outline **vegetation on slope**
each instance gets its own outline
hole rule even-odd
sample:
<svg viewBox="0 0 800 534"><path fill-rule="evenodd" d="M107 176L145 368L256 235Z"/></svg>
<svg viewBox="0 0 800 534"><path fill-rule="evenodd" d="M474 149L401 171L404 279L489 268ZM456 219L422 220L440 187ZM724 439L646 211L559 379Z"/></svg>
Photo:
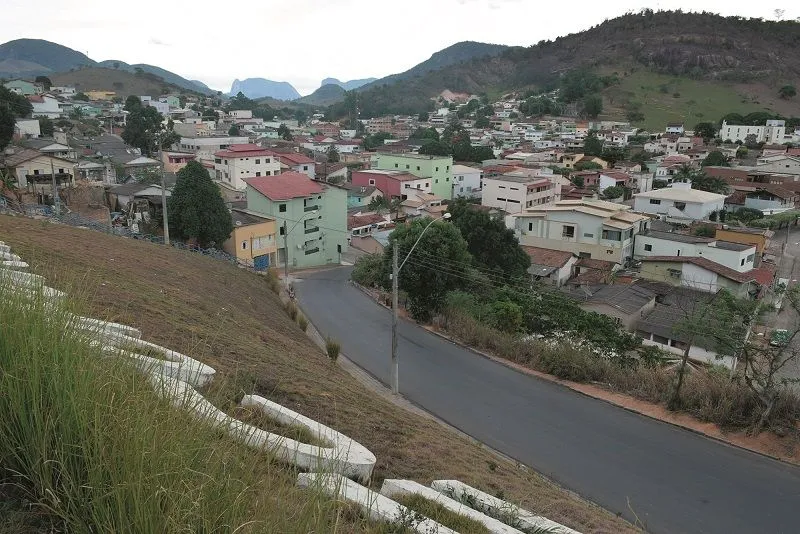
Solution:
<svg viewBox="0 0 800 534"><path fill-rule="evenodd" d="M440 478L455 478L494 494L501 493L522 506L584 532L634 532L629 524L557 487L531 471L519 469L513 462L503 460L429 419L404 410L374 394L326 356L304 336L299 326L287 317L278 298L268 289L267 279L217 260L151 244L23 218L0 217L0 236L40 274L47 275L53 286L64 288L68 277L78 278L82 287L92 288L86 299L87 314L141 328L144 338L195 357L217 369L219 379L268 398L341 431L369 448L378 458L372 482L377 488L384 478L408 478L424 483ZM317 532L332 531L321 527Z"/></svg>
<svg viewBox="0 0 800 534"><path fill-rule="evenodd" d="M99 90L114 91L119 96L126 97L132 95L149 95L155 97L169 93L199 93L199 88L192 91L167 83L158 76L146 72L134 73L111 68L95 67L88 67L71 71L56 73L49 76L54 85L72 85L79 91L84 92L92 90Z"/></svg>

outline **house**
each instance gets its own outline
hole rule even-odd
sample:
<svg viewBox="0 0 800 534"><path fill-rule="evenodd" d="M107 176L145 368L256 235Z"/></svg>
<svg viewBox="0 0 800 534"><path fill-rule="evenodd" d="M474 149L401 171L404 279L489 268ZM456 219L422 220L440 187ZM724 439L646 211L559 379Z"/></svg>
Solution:
<svg viewBox="0 0 800 534"><path fill-rule="evenodd" d="M763 142L768 144L777 143L782 143L785 135L785 120L767 120L764 126L736 125L728 124L727 121L723 120L718 136L726 143L744 142L748 141L747 137L753 135L756 143Z"/></svg>
<svg viewBox="0 0 800 534"><path fill-rule="evenodd" d="M294 171L299 173L306 174L309 178L314 179L316 178L315 171L315 161L305 155L293 152L288 153L274 153L274 156L277 157L280 163L282 172L286 170Z"/></svg>
<svg viewBox="0 0 800 534"><path fill-rule="evenodd" d="M351 177L351 181L354 186L365 187L373 186L377 188L381 195L388 199L397 198L404 200L408 198L408 195L412 190L432 193L432 182L431 178L422 178L405 171L380 170L370 169L371 170L353 171Z"/></svg>
<svg viewBox="0 0 800 534"><path fill-rule="evenodd" d="M798 193L773 184L761 184L759 185L734 185L732 188L743 196L743 203L740 207L759 210L766 215L770 215L794 209L798 201Z"/></svg>
<svg viewBox="0 0 800 534"><path fill-rule="evenodd" d="M347 227L352 237L359 236L365 236L393 224L389 215L383 215L376 213L367 213L369 214L352 215L348 215L347 220Z"/></svg>
<svg viewBox="0 0 800 534"><path fill-rule="evenodd" d="M374 162L374 168L380 170L393 170L409 173L419 178L425 178L430 184L430 192L438 196L449 200L452 196L452 168L453 162L452 157L433 156L414 154L389 154L377 153Z"/></svg>
<svg viewBox="0 0 800 534"><path fill-rule="evenodd" d="M348 168L345 163L329 163L326 161L321 163L315 162L315 178L321 181L337 183L342 183L346 182L349 175Z"/></svg>
<svg viewBox="0 0 800 534"><path fill-rule="evenodd" d="M25 96L31 96L40 94L42 90L41 86L32 82L20 79L13 79L15 80L10 80L4 83L4 87L15 93Z"/></svg>
<svg viewBox="0 0 800 534"><path fill-rule="evenodd" d="M724 225L716 230L715 237L718 240L729 242L755 246L757 255L761 258L769 246L770 240L773 236L773 232L767 229L740 227Z"/></svg>
<svg viewBox="0 0 800 534"><path fill-rule="evenodd" d="M178 145L176 148L183 152L191 152L196 154L200 158L211 158L215 152L227 149L232 145L248 144L249 140L247 136L182 136Z"/></svg>
<svg viewBox="0 0 800 534"><path fill-rule="evenodd" d="M340 186L347 190L347 208L362 207L368 206L374 198L382 196L380 191L374 186L361 186L350 183L344 183Z"/></svg>
<svg viewBox="0 0 800 534"><path fill-rule="evenodd" d="M401 204L401 210L404 215L408 217L428 216L433 217L439 217L448 209L446 204L442 204L444 199L430 193L412 190L409 195Z"/></svg>
<svg viewBox="0 0 800 534"><path fill-rule="evenodd" d="M169 104L165 102L153 100L151 100L146 103L146 105L155 108L160 114L164 115L168 115L170 110Z"/></svg>
<svg viewBox="0 0 800 534"><path fill-rule="evenodd" d="M800 174L800 157L785 155L777 155L759 158L756 165L755 170L765 173L775 173L796 175Z"/></svg>
<svg viewBox="0 0 800 534"><path fill-rule="evenodd" d="M665 131L668 134L673 134L684 135L684 123L667 123Z"/></svg>
<svg viewBox="0 0 800 534"><path fill-rule="evenodd" d="M528 272L532 277L535 282L541 280L560 288L573 274L573 269L575 264L578 260L577 256L571 252L547 249L538 247L528 246L521 246L522 250L527 253L531 261L531 265Z"/></svg>
<svg viewBox="0 0 800 534"><path fill-rule="evenodd" d="M670 187L634 194L634 211L656 215L661 215L680 220L704 220L713 212L724 209L725 195L703 191L691 188L691 183L681 183L672 183Z"/></svg>
<svg viewBox="0 0 800 534"><path fill-rule="evenodd" d="M518 213L536 206L548 204L559 200L562 186L547 176L537 176L533 173L529 173L522 171L513 171L506 174L494 177L484 177L481 193L481 205L501 209L508 213Z"/></svg>
<svg viewBox="0 0 800 534"><path fill-rule="evenodd" d="M167 96L159 97L159 101L167 104L169 108L173 109L181 107L180 100L179 96L171 95L165 95Z"/></svg>
<svg viewBox="0 0 800 534"><path fill-rule="evenodd" d="M621 325L630 331L635 330L638 321L655 308L657 294L643 284L609 284L586 285L568 292L567 295L577 301L579 306L586 311L598 313L617 319Z"/></svg>
<svg viewBox="0 0 800 534"><path fill-rule="evenodd" d="M162 151L162 164L163 162L165 172L176 173L190 162L195 160L197 156L193 153L170 151Z"/></svg>
<svg viewBox="0 0 800 534"><path fill-rule="evenodd" d="M116 95L116 91L94 90L90 90L83 93L92 101L105 100L111 101ZM141 101L146 104L144 96Z"/></svg>
<svg viewBox="0 0 800 534"><path fill-rule="evenodd" d="M565 168L571 169L577 167L575 165L593 163L598 165L603 169L609 168L608 162L596 156L587 156L582 153L576 153L572 154L563 154L559 159L559 163Z"/></svg>
<svg viewBox="0 0 800 534"><path fill-rule="evenodd" d="M352 237L349 245L369 254L383 254L385 248L388 247L389 240L389 236L394 230L394 228L384 230L374 231L368 234Z"/></svg>
<svg viewBox="0 0 800 534"><path fill-rule="evenodd" d="M290 171L276 176L253 177L245 179L246 189L247 209L252 212L275 219L278 230L278 263L286 263L297 268L311 267L340 262L342 253L347 251L349 233L347 229L346 190L335 186L315 181L300 173Z"/></svg>
<svg viewBox="0 0 800 534"><path fill-rule="evenodd" d="M95 181L102 181L109 182L108 178L110 177L109 169L103 164L90 161L82 161L74 167L75 176L78 180Z"/></svg>
<svg viewBox="0 0 800 534"><path fill-rule="evenodd" d="M608 261L624 266L632 260L634 236L647 229L650 217L632 212L630 206L599 200L590 200L563 200L525 210L514 217L514 227L522 245L572 252L580 257Z"/></svg>
<svg viewBox="0 0 800 534"><path fill-rule="evenodd" d="M568 284L574 286L587 287L591 285L606 284L612 284L614 273L620 269L620 264L612 260L603 260L585 257L579 258L575 265L574 270L575 276L568 281Z"/></svg>
<svg viewBox="0 0 800 534"><path fill-rule="evenodd" d="M41 136L40 123L38 119L18 119L15 121L14 134L15 138L24 138L37 137Z"/></svg>
<svg viewBox="0 0 800 534"><path fill-rule="evenodd" d="M633 182L631 176L624 172L611 170L613 171L604 171L599 173L599 178L598 191L601 192L610 187L632 188Z"/></svg>
<svg viewBox="0 0 800 534"><path fill-rule="evenodd" d="M214 174L217 181L225 183L238 190L246 189L245 179L253 177L271 176L280 174L280 163L272 152L254 144L232 144L227 149L214 152Z"/></svg>
<svg viewBox="0 0 800 534"><path fill-rule="evenodd" d="M724 288L739 298L746 298L755 290L756 278L752 271L740 272L703 257L675 256L651 256L643 259L640 274L645 279L662 282L706 292L715 293Z"/></svg>
<svg viewBox="0 0 800 534"><path fill-rule="evenodd" d="M59 105L59 101L55 97L48 95L35 95L27 97L32 106L31 116L35 118L43 118L56 119L62 116L62 111Z"/></svg>
<svg viewBox="0 0 800 534"><path fill-rule="evenodd" d="M67 159L42 153L34 149L14 147L6 149L5 158L0 162L1 166L9 170L10 174L16 177L18 187L33 192L51 192L54 175L58 186L74 185L74 162Z"/></svg>
<svg viewBox="0 0 800 534"><path fill-rule="evenodd" d="M106 191L107 203L110 207L112 211L127 211L131 203L138 198L144 199L149 198L155 199L159 205L161 202L162 189L159 185L151 184L144 184L133 182L126 184L122 184L108 187ZM171 196L171 192L167 190L165 196Z"/></svg>
<svg viewBox="0 0 800 534"><path fill-rule="evenodd" d="M643 340L643 344L655 346L677 355L683 355L687 348L690 360L713 364L721 364L733 369L735 362L734 357L726 356L722 357L717 353L718 349L714 341L700 336L694 336L685 329L680 327L681 323L685 323L690 316L708 303L712 296L707 293L682 288L673 291L663 296L650 312L646 314L635 323L635 331Z"/></svg>
<svg viewBox="0 0 800 534"><path fill-rule="evenodd" d="M230 238L223 243L223 250L236 258L239 263L253 267L259 272L276 265L277 237L277 228L275 219L268 217L243 209L233 208L231 214L234 226Z"/></svg>
<svg viewBox="0 0 800 534"><path fill-rule="evenodd" d="M483 173L481 169L458 164L454 164L452 167L453 180L452 185L453 189L452 194L452 198L460 197L473 198L480 198L481 194Z"/></svg>
<svg viewBox="0 0 800 534"><path fill-rule="evenodd" d="M148 157L140 156L124 164L124 171L127 176L133 176L137 178L156 176L159 176L161 171L161 166L159 161Z"/></svg>
<svg viewBox="0 0 800 534"><path fill-rule="evenodd" d="M752 245L723 241L715 238L695 236L686 234L650 230L637 235L635 239L634 258L639 259L658 256L701 257L717 263L730 269L740 272L748 272L755 267L756 246Z"/></svg>

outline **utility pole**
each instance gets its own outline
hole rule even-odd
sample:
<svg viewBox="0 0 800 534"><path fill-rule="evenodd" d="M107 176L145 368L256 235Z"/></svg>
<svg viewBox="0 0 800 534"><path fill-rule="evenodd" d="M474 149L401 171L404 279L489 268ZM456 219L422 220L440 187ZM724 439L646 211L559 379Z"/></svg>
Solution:
<svg viewBox="0 0 800 534"><path fill-rule="evenodd" d="M167 203L165 177L165 172L163 158L163 151L161 146L160 137L158 139L158 150L160 165L161 190L163 229L164 243L166 246L170 246L169 226L168 222Z"/></svg>
<svg viewBox="0 0 800 534"><path fill-rule="evenodd" d="M398 245L395 241L393 248L392 273L392 329L391 352L390 382L392 394L399 394L399 370L397 350L397 335L398 313L398 280L399 276L398 259Z"/></svg>
<svg viewBox="0 0 800 534"><path fill-rule="evenodd" d="M288 288L289 280L289 272L288 268L289 264L289 257L288 234L288 229L287 224L285 219L283 223L284 234L285 256L285 264L284 262L285 270L285 284Z"/></svg>
<svg viewBox="0 0 800 534"><path fill-rule="evenodd" d="M52 187L52 192L54 204L54 210L56 217L60 217L60 198L58 192L57 180L55 175L53 162L51 157L50 162L51 169Z"/></svg>

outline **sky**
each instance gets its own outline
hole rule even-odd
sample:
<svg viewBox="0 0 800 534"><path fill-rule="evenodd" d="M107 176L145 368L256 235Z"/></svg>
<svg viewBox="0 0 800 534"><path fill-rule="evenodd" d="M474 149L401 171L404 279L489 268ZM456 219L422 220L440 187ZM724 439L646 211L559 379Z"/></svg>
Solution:
<svg viewBox="0 0 800 534"><path fill-rule="evenodd" d="M443 48L464 40L524 46L587 29L608 19L647 7L655 10L680 9L750 17L794 19L800 16L800 5L793 2L757 2L738 0L663 0L652 2L632 0L573 0L569 2L540 0L267 0L239 0L233 3L203 0L184 1L142 0L126 4L95 0L37 0L33 14L29 0L3 0L2 42L19 38L43 38L83 52L96 61L111 59L156 65L190 79L198 79L214 89L228 92L234 79L257 77L290 82L303 96L314 91L327 76L345 80L383 76L407 70Z"/></svg>

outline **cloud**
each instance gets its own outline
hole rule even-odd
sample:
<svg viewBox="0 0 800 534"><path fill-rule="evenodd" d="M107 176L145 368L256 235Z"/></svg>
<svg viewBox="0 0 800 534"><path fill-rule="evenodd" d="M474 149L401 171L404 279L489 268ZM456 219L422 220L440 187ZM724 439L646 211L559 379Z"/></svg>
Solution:
<svg viewBox="0 0 800 534"><path fill-rule="evenodd" d="M173 45L154 37L151 37L148 42L148 44L152 44L152 45L169 47Z"/></svg>

